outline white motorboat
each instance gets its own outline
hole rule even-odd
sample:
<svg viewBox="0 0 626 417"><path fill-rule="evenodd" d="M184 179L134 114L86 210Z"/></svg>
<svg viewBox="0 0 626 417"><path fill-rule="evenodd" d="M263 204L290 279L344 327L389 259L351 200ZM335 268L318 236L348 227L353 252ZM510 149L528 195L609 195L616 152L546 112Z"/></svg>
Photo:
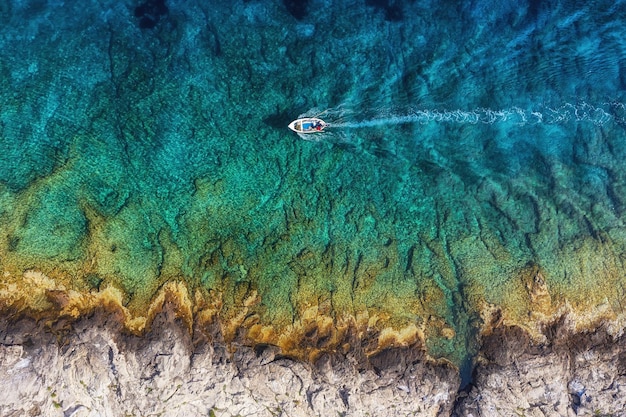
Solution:
<svg viewBox="0 0 626 417"><path fill-rule="evenodd" d="M302 118L292 121L288 126L291 130L297 133L301 134L320 133L329 125L322 120L318 118L312 117L308 117L306 118Z"/></svg>

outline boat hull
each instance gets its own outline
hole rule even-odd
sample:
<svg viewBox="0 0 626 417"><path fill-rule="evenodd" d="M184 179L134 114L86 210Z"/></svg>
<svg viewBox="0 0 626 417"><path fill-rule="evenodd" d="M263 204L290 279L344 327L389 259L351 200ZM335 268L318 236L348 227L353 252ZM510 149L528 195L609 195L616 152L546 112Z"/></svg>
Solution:
<svg viewBox="0 0 626 417"><path fill-rule="evenodd" d="M319 133L323 131L327 127L327 123L320 119L312 117L313 118L302 118L292 121L288 126L291 130L297 133L306 134Z"/></svg>

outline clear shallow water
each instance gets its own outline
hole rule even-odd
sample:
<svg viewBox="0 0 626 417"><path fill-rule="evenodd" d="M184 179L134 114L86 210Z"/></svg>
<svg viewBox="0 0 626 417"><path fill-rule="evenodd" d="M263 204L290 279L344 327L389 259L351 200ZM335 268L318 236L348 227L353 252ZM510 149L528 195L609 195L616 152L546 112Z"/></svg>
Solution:
<svg viewBox="0 0 626 417"><path fill-rule="evenodd" d="M425 328L431 353L463 364L475 353L474 336L482 303L522 305L520 275L539 267L557 300L592 306L601 299L617 307L623 298L624 208L625 33L621 20L626 8L624 2L536 2L508 6L495 1L452 3L418 1L401 3L310 1L304 10L278 2L251 0L230 5L167 1L167 13L159 15L135 16L138 2L85 2L79 5L37 1L9 2L0 7L0 55L0 215L2 268L12 272L33 268L71 277L71 286L87 291L113 284L125 290L127 305L139 314L163 281L182 278L193 287L223 292L225 317L234 313L254 290L262 301L254 308L265 324L288 325L312 304L331 305L335 315L367 310L400 327L412 323ZM328 110L332 128L318 141L303 141L285 126L300 114Z"/></svg>

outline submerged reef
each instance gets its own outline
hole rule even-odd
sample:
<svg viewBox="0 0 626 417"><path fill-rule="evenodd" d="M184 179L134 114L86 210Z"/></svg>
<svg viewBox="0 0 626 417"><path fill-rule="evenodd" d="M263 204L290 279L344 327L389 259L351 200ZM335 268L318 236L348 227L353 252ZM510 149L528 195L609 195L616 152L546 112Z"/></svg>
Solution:
<svg viewBox="0 0 626 417"><path fill-rule="evenodd" d="M506 369L508 365L486 348L512 332L525 334L528 352L543 344L564 351L549 329L557 323L571 339L604 325L604 340L620 340L623 329L626 178L626 147L622 29L612 18L626 6L609 2L576 8L560 4L549 10L534 3L525 8L478 0L453 9L434 2L364 1L357 6L326 1L238 1L217 6L199 2L148 1L141 4L96 0L70 4L11 1L1 8L0 69L0 312L6 320L3 343L8 347L12 334L52 332L60 343L77 343L103 316L109 333L150 340L164 316L174 322L189 356L202 344L257 357L266 349L282 360L298 360L310 367L330 358L349 358L354 382L367 370L367 382L392 369L419 365L411 375L431 374L448 382L445 400L433 401L433 413L451 412L458 387L470 384L472 369ZM327 134L305 142L285 128L299 114L319 114L330 123ZM398 383L402 392L416 392L413 383ZM49 346L51 342L39 334L30 338Z"/></svg>

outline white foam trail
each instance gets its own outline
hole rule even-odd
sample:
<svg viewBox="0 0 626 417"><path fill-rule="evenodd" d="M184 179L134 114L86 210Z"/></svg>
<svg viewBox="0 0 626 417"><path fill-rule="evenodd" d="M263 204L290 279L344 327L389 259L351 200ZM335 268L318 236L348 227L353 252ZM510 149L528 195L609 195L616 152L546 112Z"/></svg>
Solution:
<svg viewBox="0 0 626 417"><path fill-rule="evenodd" d="M355 122L332 123L331 126L336 127L354 128L413 123L417 123L424 124L432 122L445 122L461 124L479 124L477 123L491 124L510 120L519 123L525 123L527 118L524 114L514 110L503 110L480 109L475 111L452 110L418 110L414 111L410 114L385 117Z"/></svg>
<svg viewBox="0 0 626 417"><path fill-rule="evenodd" d="M486 124L507 123L516 125L555 124L562 124L570 122L587 122L600 126L615 121L623 123L625 118L615 116L610 113L611 109L623 112L624 104L620 103L605 103L601 106L595 106L583 102L575 104L567 103L557 107L546 107L540 110L527 110L517 107L501 110L482 108L468 111L464 110L411 109L404 114L389 114L380 110L379 115L366 120L354 121L339 120L334 122L330 119L328 127L339 128L361 128L414 123L426 124L431 123L475 124Z"/></svg>

